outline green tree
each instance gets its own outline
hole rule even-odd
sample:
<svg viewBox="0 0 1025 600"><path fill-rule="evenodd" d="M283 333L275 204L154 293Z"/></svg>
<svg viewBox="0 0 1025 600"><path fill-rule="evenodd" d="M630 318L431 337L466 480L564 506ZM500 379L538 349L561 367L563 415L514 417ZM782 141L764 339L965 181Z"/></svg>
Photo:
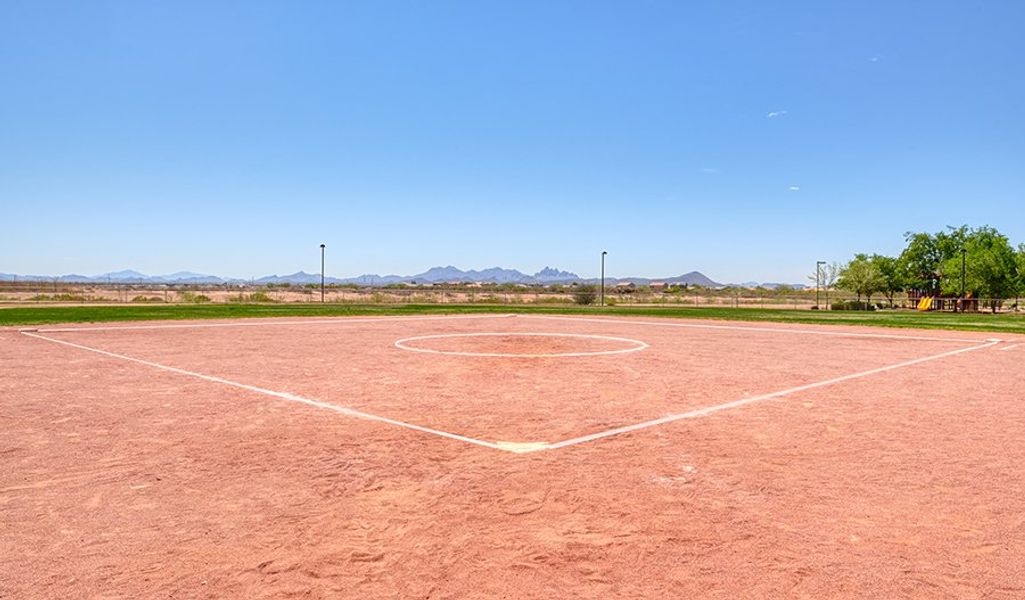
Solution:
<svg viewBox="0 0 1025 600"><path fill-rule="evenodd" d="M859 254L840 271L837 287L856 293L860 304L862 296L866 296L866 303L870 304L872 295L880 291L883 287L883 278L876 264L865 254Z"/></svg>
<svg viewBox="0 0 1025 600"><path fill-rule="evenodd" d="M950 260L959 254L971 231L966 225L958 227L949 227L944 231L933 234L909 232L905 234L906 246L900 257L902 269L905 273L905 288L916 289L931 293L935 292L942 287L943 280L951 274L944 271Z"/></svg>
<svg viewBox="0 0 1025 600"><path fill-rule="evenodd" d="M1025 243L1023 243L1018 246L1017 257L1017 269L1018 283L1016 293L1018 295L1025 295Z"/></svg>
<svg viewBox="0 0 1025 600"><path fill-rule="evenodd" d="M874 254L869 260L878 272L881 279L881 286L880 291L884 294L888 301L891 308L894 306L894 296L898 293L906 290L906 282L907 276L901 260L897 258Z"/></svg>
<svg viewBox="0 0 1025 600"><path fill-rule="evenodd" d="M951 295L960 295L962 288L961 272L962 264L961 248L965 249L965 275L963 286L966 291L979 298L989 298L991 307L994 313L1003 299L1013 296L1021 284L1018 274L1018 257L1008 238L991 227L985 226L965 231L965 236L958 240L961 244L943 264L941 268L944 275L942 282L942 292Z"/></svg>
<svg viewBox="0 0 1025 600"><path fill-rule="evenodd" d="M932 292L935 288L940 266L945 257L935 236L931 234L909 232L905 234L906 246L899 258L907 277L907 285L911 288Z"/></svg>
<svg viewBox="0 0 1025 600"><path fill-rule="evenodd" d="M935 234L937 245L944 260L948 260L958 254L975 230L970 229L966 224L959 227L948 226L946 230Z"/></svg>

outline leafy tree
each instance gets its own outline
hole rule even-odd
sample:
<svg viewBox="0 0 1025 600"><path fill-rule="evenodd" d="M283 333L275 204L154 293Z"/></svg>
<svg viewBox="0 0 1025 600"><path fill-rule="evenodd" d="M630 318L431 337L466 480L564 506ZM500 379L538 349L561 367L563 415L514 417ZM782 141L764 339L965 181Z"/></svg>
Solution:
<svg viewBox="0 0 1025 600"><path fill-rule="evenodd" d="M906 246L901 255L900 260L907 275L907 285L911 288L927 291L931 291L935 289L940 266L945 257L936 236L926 233L919 233L909 232L905 234Z"/></svg>
<svg viewBox="0 0 1025 600"><path fill-rule="evenodd" d="M871 303L871 296L883 288L883 278L876 264L865 254L859 254L840 271L837 286L857 294L859 303L864 294L867 303Z"/></svg>
<svg viewBox="0 0 1025 600"><path fill-rule="evenodd" d="M933 234L909 232L905 234L906 246L900 257L901 264L906 276L905 287L922 290L931 293L935 292L942 287L943 280L953 274L946 271L950 260L959 255L972 231L966 225L958 227L949 227L944 231Z"/></svg>
<svg viewBox="0 0 1025 600"><path fill-rule="evenodd" d="M962 261L961 248L965 249L965 279L962 286L976 297L991 298L991 308L995 312L1001 299L1012 296L1017 290L1020 284L1018 273L1018 256L1007 237L999 233L996 229L987 226L965 231L965 235L959 240L962 244L952 256L943 262L942 271L945 275L942 284L943 292L950 295L960 295L962 287L961 274Z"/></svg>
<svg viewBox="0 0 1025 600"><path fill-rule="evenodd" d="M894 306L894 298L895 294L906 289L906 274L902 261L897 258L874 254L869 260L878 272L881 279L881 284L880 291L884 294L888 301L891 308Z"/></svg>
<svg viewBox="0 0 1025 600"><path fill-rule="evenodd" d="M945 261L959 254L967 241L977 230L971 230L966 224L959 227L948 226L946 230L935 234L935 238L939 249Z"/></svg>
<svg viewBox="0 0 1025 600"><path fill-rule="evenodd" d="M1018 281L1016 293L1018 295L1025 295L1025 243L1023 243L1018 246L1017 257L1017 275Z"/></svg>

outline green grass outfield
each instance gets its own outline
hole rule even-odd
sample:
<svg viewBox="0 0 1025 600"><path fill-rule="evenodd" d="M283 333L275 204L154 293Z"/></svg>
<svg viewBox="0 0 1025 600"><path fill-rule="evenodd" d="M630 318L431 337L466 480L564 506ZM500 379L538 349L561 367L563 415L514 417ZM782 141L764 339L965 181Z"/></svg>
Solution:
<svg viewBox="0 0 1025 600"><path fill-rule="evenodd" d="M609 307L605 308L565 306L421 304L393 305L317 304L203 304L199 305L92 306L17 306L0 309L0 326L17 326L152 320L213 319L266 317L329 317L338 316L497 313L572 314L663 317L843 325L860 325L907 328L943 329L1025 334L1025 314L960 314L908 311L883 311L871 312L702 307Z"/></svg>

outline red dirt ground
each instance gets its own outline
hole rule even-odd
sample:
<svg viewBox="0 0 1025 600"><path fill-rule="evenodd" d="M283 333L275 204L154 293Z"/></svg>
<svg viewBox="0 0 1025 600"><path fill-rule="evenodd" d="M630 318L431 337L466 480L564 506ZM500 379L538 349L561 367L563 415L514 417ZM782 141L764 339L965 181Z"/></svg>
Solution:
<svg viewBox="0 0 1025 600"><path fill-rule="evenodd" d="M114 597L224 598L337 597L488 598L617 597L808 598L1022 598L1025 592L1025 394L1021 367L1025 348L1005 343L716 413L555 450L514 454L340 414L6 331L0 338L0 598ZM490 441L550 442L963 348L982 334L728 324L683 321L551 319L491 316L417 320L262 321L245 325L54 332L49 337ZM502 358L428 354L399 349L392 343L404 337L472 332L592 334L637 339L650 347L626 354L551 358ZM435 338L416 345L441 350L514 353L585 352L624 348L625 344L576 338L511 336L488 338ZM806 334L797 331L877 333L904 339Z"/></svg>

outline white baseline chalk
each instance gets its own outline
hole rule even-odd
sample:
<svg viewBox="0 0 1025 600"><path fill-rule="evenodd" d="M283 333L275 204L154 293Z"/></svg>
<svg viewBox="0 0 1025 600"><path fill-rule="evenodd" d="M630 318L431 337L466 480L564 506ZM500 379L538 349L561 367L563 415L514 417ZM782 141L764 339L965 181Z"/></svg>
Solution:
<svg viewBox="0 0 1025 600"><path fill-rule="evenodd" d="M991 341L986 343L911 360L791 388L757 396L701 408L687 412L669 415L664 417L552 443L541 449L553 450L668 423L678 420L706 416L710 414L804 391L865 377L884 372L990 347L1000 342Z"/></svg>
<svg viewBox="0 0 1025 600"><path fill-rule="evenodd" d="M289 401L324 409L355 417L384 423L408 429L452 439L467 443L503 451L518 452L498 444L468 437L457 434L413 424L329 403L302 397L294 394L266 389L221 378L178 368L66 341L52 338L22 330L23 335L115 358L140 364L170 372L242 389Z"/></svg>

